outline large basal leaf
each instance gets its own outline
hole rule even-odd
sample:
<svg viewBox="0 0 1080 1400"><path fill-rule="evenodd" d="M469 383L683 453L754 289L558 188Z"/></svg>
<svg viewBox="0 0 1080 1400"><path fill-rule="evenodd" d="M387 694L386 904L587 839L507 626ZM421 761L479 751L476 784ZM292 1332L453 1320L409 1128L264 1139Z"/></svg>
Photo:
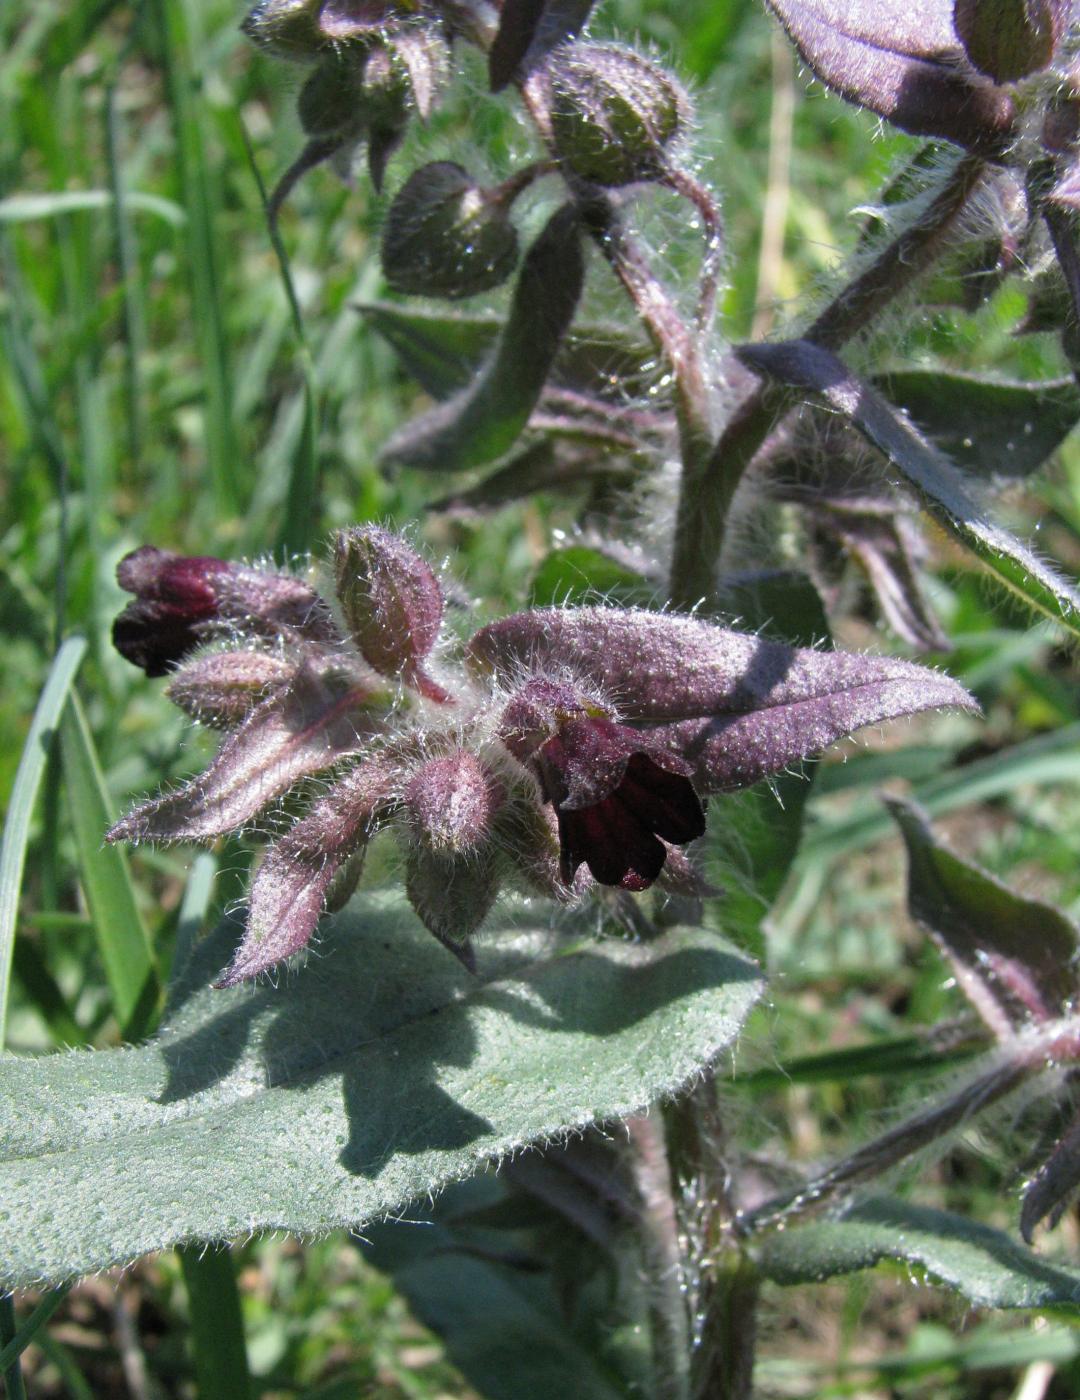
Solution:
<svg viewBox="0 0 1080 1400"><path fill-rule="evenodd" d="M830 408L846 417L889 461L915 493L921 505L1002 584L1039 613L1063 625L1074 636L1080 636L1080 595L1074 585L1014 536L987 517L971 497L953 464L872 388L852 374L837 356L807 340L739 347L738 355L745 365L780 382L817 393Z"/></svg>
<svg viewBox="0 0 1080 1400"><path fill-rule="evenodd" d="M840 1217L797 1227L792 1225L767 1237L756 1247L761 1270L777 1283L788 1285L822 1281L890 1261L925 1272L931 1280L956 1290L975 1306L1019 1309L1080 1308L1080 1271L1049 1263L1002 1232L956 1215L887 1198L875 1198L850 1208Z"/></svg>
<svg viewBox="0 0 1080 1400"><path fill-rule="evenodd" d="M875 377L874 384L892 404L906 412L922 432L957 464L974 475L1009 481L1023 479L1043 466L1080 419L1080 392L1073 377L1041 383L1001 381L959 372L915 369L889 372Z"/></svg>
<svg viewBox="0 0 1080 1400"><path fill-rule="evenodd" d="M635 1111L686 1083L731 1043L762 987L757 967L702 932L674 931L647 945L559 939L547 921L504 915L499 934L480 943L478 976L468 975L400 903L366 899L328 925L323 955L277 987L215 991L206 985L227 961L237 929L225 926L198 948L159 1036L141 1048L0 1059L0 1285L14 1287L69 1278L182 1242L222 1240L274 1227L308 1235L376 1220L522 1146Z"/></svg>

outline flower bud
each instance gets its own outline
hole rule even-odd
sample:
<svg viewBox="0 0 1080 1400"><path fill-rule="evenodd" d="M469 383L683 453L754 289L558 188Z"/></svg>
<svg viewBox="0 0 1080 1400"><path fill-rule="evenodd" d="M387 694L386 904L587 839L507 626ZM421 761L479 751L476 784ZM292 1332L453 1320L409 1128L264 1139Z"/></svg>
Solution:
<svg viewBox="0 0 1080 1400"><path fill-rule="evenodd" d="M362 69L346 52L341 56L334 56L321 63L310 75L300 92L297 102L297 113L304 132L312 138L329 137L361 129L364 122L362 103Z"/></svg>
<svg viewBox="0 0 1080 1400"><path fill-rule="evenodd" d="M262 0L250 12L241 26L244 33L259 47L276 57L298 62L314 62L328 46L327 38L321 33L319 23L322 0Z"/></svg>
<svg viewBox="0 0 1080 1400"><path fill-rule="evenodd" d="M273 654L246 650L218 652L193 659L176 671L166 689L167 697L193 719L213 728L230 729L244 719L274 686L288 679L296 670L295 664Z"/></svg>
<svg viewBox="0 0 1080 1400"><path fill-rule="evenodd" d="M425 762L410 779L404 793L404 807L414 835L431 851L448 856L472 854L484 846L490 837L495 815L504 802L504 789L496 776L471 752L460 749L451 754Z"/></svg>
<svg viewBox="0 0 1080 1400"><path fill-rule="evenodd" d="M458 298L476 294L502 284L512 272L518 256L517 234L504 202L496 192L482 189L461 166L453 162L434 162L417 169L394 198L387 216L381 251L383 271L392 289L409 294Z"/></svg>
<svg viewBox="0 0 1080 1400"><path fill-rule="evenodd" d="M446 695L423 675L421 666L438 637L444 605L442 590L432 569L401 537L375 525L341 530L336 537L335 560L337 593L351 633L365 660L382 676L400 676L435 700Z"/></svg>
<svg viewBox="0 0 1080 1400"><path fill-rule="evenodd" d="M488 858L448 857L417 846L410 852L407 864L406 893L417 914L431 933L471 971L475 971L475 961L469 940L488 914L498 893L498 875L493 862Z"/></svg>
<svg viewBox="0 0 1080 1400"><path fill-rule="evenodd" d="M577 45L555 54L550 79L550 121L556 152L565 165L582 179L605 186L617 186L658 177L667 166L666 149L685 127L688 113L687 97L667 73L636 53L611 46Z"/></svg>
<svg viewBox="0 0 1080 1400"><path fill-rule="evenodd" d="M274 637L288 635L316 642L332 642L338 637L327 607L311 587L291 575L231 564L217 558L182 556L147 545L126 556L116 568L119 585L137 596L114 621L112 637L118 651L152 677L163 675L222 625L254 635Z"/></svg>
<svg viewBox="0 0 1080 1400"><path fill-rule="evenodd" d="M1052 61L1067 22L1070 5L1067 0L954 0L954 27L972 65L998 82L1016 81L1047 67Z"/></svg>

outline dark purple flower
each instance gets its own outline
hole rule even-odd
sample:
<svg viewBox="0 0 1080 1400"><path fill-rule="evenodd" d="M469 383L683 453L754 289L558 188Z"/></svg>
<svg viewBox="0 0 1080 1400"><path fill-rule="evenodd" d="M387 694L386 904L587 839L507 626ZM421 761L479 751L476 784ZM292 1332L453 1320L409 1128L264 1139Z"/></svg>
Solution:
<svg viewBox="0 0 1080 1400"><path fill-rule="evenodd" d="M704 834L706 816L689 777L690 767L673 754L649 742L642 734L608 719L584 714L561 722L557 733L540 746L534 757L546 798L552 803L558 821L561 877L569 887L580 864L585 863L598 883L638 891L651 886L661 873L668 852L663 842L682 845Z"/></svg>
<svg viewBox="0 0 1080 1400"><path fill-rule="evenodd" d="M114 621L112 637L118 651L152 677L163 675L212 635L217 624L229 624L251 635L277 639L296 636L313 643L334 643L341 640L326 603L308 584L290 574L238 565L211 556L184 556L145 545L124 557L116 569L119 586L137 596Z"/></svg>
<svg viewBox="0 0 1080 1400"><path fill-rule="evenodd" d="M149 677L162 676L202 641L202 628L217 616L219 600L214 580L232 567L225 561L210 556L185 557L145 545L126 556L117 567L117 578L121 587L137 596L115 620L112 635L114 645L126 659L143 668Z"/></svg>

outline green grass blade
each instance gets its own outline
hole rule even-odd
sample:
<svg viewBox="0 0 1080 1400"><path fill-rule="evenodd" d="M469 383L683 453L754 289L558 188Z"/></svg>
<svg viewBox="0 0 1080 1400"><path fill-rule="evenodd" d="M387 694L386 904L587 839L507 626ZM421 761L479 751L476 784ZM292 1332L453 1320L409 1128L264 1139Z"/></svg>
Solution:
<svg viewBox="0 0 1080 1400"><path fill-rule="evenodd" d="M202 108L197 93L198 75L192 48L188 9L185 0L153 0L161 36L169 102L172 110L183 199L188 219L187 242L192 283L192 317L198 331L205 400L205 438L209 472L217 511L232 516L242 505L237 469L238 456L231 416L230 360L228 336L224 322L220 257L222 242L215 234L216 195L210 175L204 137Z"/></svg>
<svg viewBox="0 0 1080 1400"><path fill-rule="evenodd" d="M49 1293L39 1302L25 1322L11 1336L0 1351L0 1372L7 1373L16 1365L23 1351L33 1342L38 1331L44 1325L67 1296L70 1285L63 1285Z"/></svg>
<svg viewBox="0 0 1080 1400"><path fill-rule="evenodd" d="M23 1347L14 1348L14 1342L17 1337L14 1299L9 1295L0 1298L0 1341L3 1345L5 1356L10 1350L14 1353L11 1361L3 1371L6 1400L26 1400L26 1391L19 1358Z"/></svg>
<svg viewBox="0 0 1080 1400"><path fill-rule="evenodd" d="M116 1016L125 1039L135 1039L145 1032L158 1004L160 989L150 941L137 906L124 851L103 845L103 836L113 817L90 731L77 696L73 692L59 724L65 786L79 858L83 889L93 922Z"/></svg>
<svg viewBox="0 0 1080 1400"><path fill-rule="evenodd" d="M910 795L934 817L962 806L1004 795L1024 784L1054 784L1080 781L1080 721L1055 731L1051 731L951 771L939 777L914 783ZM877 797L854 802L840 821L820 822L807 830L797 863L800 870L863 849L893 833L893 823Z"/></svg>
<svg viewBox="0 0 1080 1400"><path fill-rule="evenodd" d="M288 559L297 554L306 554L311 550L318 525L318 507L320 495L320 476L318 464L319 409L314 360L306 340L299 300L294 285L289 258L276 221L270 217L268 196L247 131L240 123L241 135L267 220L270 239L275 252L298 346L298 360L303 379L303 418L299 442L291 458L283 518L277 540L277 553Z"/></svg>
<svg viewBox="0 0 1080 1400"><path fill-rule="evenodd" d="M57 727L77 671L87 649L85 638L72 637L63 644L54 660L31 724L15 779L0 851L0 1045L6 1020L7 1005L20 890L32 810L45 768L51 739Z"/></svg>
<svg viewBox="0 0 1080 1400"><path fill-rule="evenodd" d="M240 1301L232 1258L228 1248L204 1247L195 1245L178 1249L189 1301L192 1350L198 1382L198 1400L246 1400L251 1390Z"/></svg>
<svg viewBox="0 0 1080 1400"><path fill-rule="evenodd" d="M88 189L41 194L19 194L0 199L0 223L18 223L54 218L78 212L112 209L116 198L113 189ZM124 193L123 203L129 209L156 215L174 227L181 228L186 224L186 216L184 209L173 201L156 195L133 191Z"/></svg>

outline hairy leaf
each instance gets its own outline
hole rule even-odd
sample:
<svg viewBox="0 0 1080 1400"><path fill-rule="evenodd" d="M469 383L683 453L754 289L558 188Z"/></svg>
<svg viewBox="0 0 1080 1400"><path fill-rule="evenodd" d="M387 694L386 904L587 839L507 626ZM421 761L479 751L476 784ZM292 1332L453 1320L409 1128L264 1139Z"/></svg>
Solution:
<svg viewBox="0 0 1080 1400"><path fill-rule="evenodd" d="M1080 392L1073 377L1040 383L994 380L973 374L917 369L896 371L874 377L873 383L892 404L906 412L919 429L958 465L975 475L1008 481L1023 479L1041 467L1080 420Z"/></svg>
<svg viewBox="0 0 1080 1400"><path fill-rule="evenodd" d="M762 1271L776 1282L787 1285L819 1281L871 1267L888 1260L925 1272L932 1281L954 1289L975 1306L1021 1309L1080 1308L1080 1270L1057 1267L1021 1246L1006 1234L956 1215L887 1198L876 1198L847 1209L840 1217L797 1227L792 1225L763 1239L757 1251Z"/></svg>
<svg viewBox="0 0 1080 1400"><path fill-rule="evenodd" d="M223 926L190 961L161 1035L139 1049L0 1058L0 1191L0 1281L5 1287L65 1279L180 1242L226 1239L274 1227L304 1234L364 1226L524 1145L634 1111L685 1083L729 1045L762 988L757 967L702 932L675 931L648 945L586 942L574 945L520 916L504 916L502 934L479 944L477 977L464 972L402 905L366 899L328 925L323 954L284 986L216 992L203 985L229 957L236 926Z"/></svg>
<svg viewBox="0 0 1080 1400"><path fill-rule="evenodd" d="M542 62L551 50L577 35L585 23L595 0L503 0L498 30L489 53L489 72L491 91L500 92L517 76L525 76Z"/></svg>
<svg viewBox="0 0 1080 1400"><path fill-rule="evenodd" d="M1045 1022L1066 1013L1079 991L1073 964L1078 948L1078 931L1062 912L1047 903L1018 895L983 870L953 854L934 838L925 813L915 804L897 799L886 799L904 838L908 856L908 899L911 915L926 929L954 969L960 987L992 1031L1002 1040L1010 1042L1015 1032L1031 1022Z"/></svg>
<svg viewBox="0 0 1080 1400"><path fill-rule="evenodd" d="M356 752L372 731L363 708L366 691L302 668L282 696L273 692L224 742L210 766L180 789L139 805L110 830L106 839L157 842L209 839L228 832L250 821L300 780L330 768L342 758Z"/></svg>
<svg viewBox="0 0 1080 1400"><path fill-rule="evenodd" d="M854 376L834 354L805 340L778 344L742 346L738 355L747 366L786 384L817 393L832 409L848 418L895 467L923 505L997 579L1033 609L1063 625L1073 636L1080 636L1080 592L1017 538L988 518L972 499L952 463L871 387Z"/></svg>
<svg viewBox="0 0 1080 1400"><path fill-rule="evenodd" d="M584 281L584 262L576 207L566 204L554 214L525 257L515 290L510 314L491 359L473 385L407 425L384 446L383 455L385 462L438 471L460 470L494 461L513 446L537 403L574 314Z"/></svg>
<svg viewBox="0 0 1080 1400"><path fill-rule="evenodd" d="M1035 1228L1042 1220L1049 1216L1051 1225L1056 1224L1067 1207L1069 1200L1080 1184L1080 1111L1070 1125L1028 1185L1023 1196L1020 1224L1021 1232L1027 1242L1031 1243Z"/></svg>
<svg viewBox="0 0 1080 1400"><path fill-rule="evenodd" d="M767 0L813 74L848 101L868 109L914 135L942 137L973 150L996 154L1004 147L1012 131L1016 111L1009 93L974 70L966 61L951 22L952 5L943 0Z"/></svg>
<svg viewBox="0 0 1080 1400"><path fill-rule="evenodd" d="M746 786L868 724L940 707L978 708L965 690L949 677L926 668L890 658L791 647L759 636L725 630L692 618L640 611L587 608L572 610L537 610L508 617L479 631L467 649L471 664L511 676L519 669L566 668L613 698L625 720L661 725L651 733L694 765L696 783L703 792Z"/></svg>

